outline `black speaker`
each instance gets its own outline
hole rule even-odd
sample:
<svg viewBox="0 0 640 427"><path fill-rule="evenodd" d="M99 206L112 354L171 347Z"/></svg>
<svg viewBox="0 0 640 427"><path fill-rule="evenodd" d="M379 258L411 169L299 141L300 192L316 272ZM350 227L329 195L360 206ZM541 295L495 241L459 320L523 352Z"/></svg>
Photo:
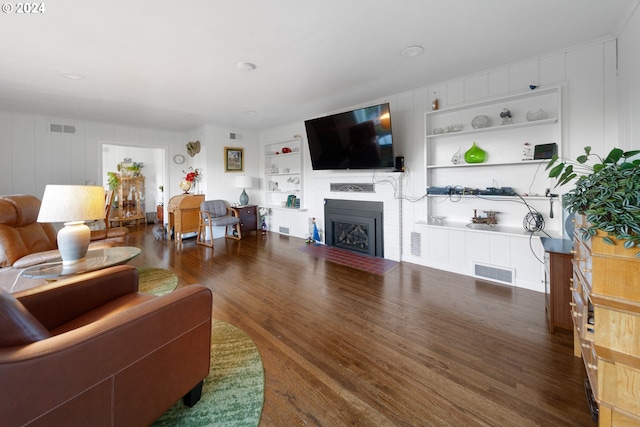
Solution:
<svg viewBox="0 0 640 427"><path fill-rule="evenodd" d="M402 156L396 156L395 159L395 171L404 171L404 157Z"/></svg>

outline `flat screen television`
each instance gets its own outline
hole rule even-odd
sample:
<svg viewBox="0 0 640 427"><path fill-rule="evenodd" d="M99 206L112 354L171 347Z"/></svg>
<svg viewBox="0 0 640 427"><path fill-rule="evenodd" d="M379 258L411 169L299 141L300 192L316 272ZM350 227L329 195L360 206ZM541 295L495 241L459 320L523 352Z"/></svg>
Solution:
<svg viewBox="0 0 640 427"><path fill-rule="evenodd" d="M384 169L393 168L394 163L392 130L389 103L381 104L318 118L306 120L305 125L313 170L373 169Z"/></svg>

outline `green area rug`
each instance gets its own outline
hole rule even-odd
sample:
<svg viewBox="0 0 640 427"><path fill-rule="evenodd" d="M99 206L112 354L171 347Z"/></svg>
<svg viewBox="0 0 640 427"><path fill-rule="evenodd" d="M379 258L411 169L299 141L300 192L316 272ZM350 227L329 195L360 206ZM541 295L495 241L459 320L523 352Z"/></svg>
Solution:
<svg viewBox="0 0 640 427"><path fill-rule="evenodd" d="M138 288L140 292L149 293L156 295L162 295L171 292L176 289L178 282L178 277L172 272L168 270L157 268L138 267L139 281L139 286Z"/></svg>
<svg viewBox="0 0 640 427"><path fill-rule="evenodd" d="M204 381L201 400L191 408L186 407L181 400L158 419L152 426L239 426L256 427L259 423L264 400L264 372L260 353L251 338L242 331L231 324L212 318L212 341L210 374Z"/></svg>

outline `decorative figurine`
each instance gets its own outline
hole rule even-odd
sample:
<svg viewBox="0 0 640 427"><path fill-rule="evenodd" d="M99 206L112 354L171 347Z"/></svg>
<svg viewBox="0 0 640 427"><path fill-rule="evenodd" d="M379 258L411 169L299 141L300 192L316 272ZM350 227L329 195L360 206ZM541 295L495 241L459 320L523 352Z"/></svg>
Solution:
<svg viewBox="0 0 640 427"><path fill-rule="evenodd" d="M502 118L502 125L509 124L511 124L512 123L510 110L504 107L500 113L500 117Z"/></svg>
<svg viewBox="0 0 640 427"><path fill-rule="evenodd" d="M526 142L523 145L523 160L526 161L533 160L533 151L530 143Z"/></svg>
<svg viewBox="0 0 640 427"><path fill-rule="evenodd" d="M434 90L434 99L432 103L432 110L435 111L439 109L439 102L437 98L436 97L436 93Z"/></svg>
<svg viewBox="0 0 640 427"><path fill-rule="evenodd" d="M459 146L459 148L454 154L451 159L452 164L456 165L461 163L462 159L462 156L461 149Z"/></svg>

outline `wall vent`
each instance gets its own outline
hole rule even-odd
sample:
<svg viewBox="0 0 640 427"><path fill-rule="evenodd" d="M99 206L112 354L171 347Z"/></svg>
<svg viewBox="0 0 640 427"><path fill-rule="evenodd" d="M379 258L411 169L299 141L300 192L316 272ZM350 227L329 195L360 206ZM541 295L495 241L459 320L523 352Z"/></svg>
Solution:
<svg viewBox="0 0 640 427"><path fill-rule="evenodd" d="M504 284L512 285L515 286L515 269L473 262L474 276L480 278L489 280Z"/></svg>
<svg viewBox="0 0 640 427"><path fill-rule="evenodd" d="M373 183L330 183L330 192L352 192L375 193L375 187Z"/></svg>
<svg viewBox="0 0 640 427"><path fill-rule="evenodd" d="M411 254L412 256L421 257L421 234L417 232L411 232Z"/></svg>
<svg viewBox="0 0 640 427"><path fill-rule="evenodd" d="M50 123L49 126L49 132L52 133L75 134L76 130L75 126L73 125Z"/></svg>
<svg viewBox="0 0 640 427"><path fill-rule="evenodd" d="M282 234L289 234L290 230L289 232L289 227L284 227L280 226L279 228L279 232Z"/></svg>

